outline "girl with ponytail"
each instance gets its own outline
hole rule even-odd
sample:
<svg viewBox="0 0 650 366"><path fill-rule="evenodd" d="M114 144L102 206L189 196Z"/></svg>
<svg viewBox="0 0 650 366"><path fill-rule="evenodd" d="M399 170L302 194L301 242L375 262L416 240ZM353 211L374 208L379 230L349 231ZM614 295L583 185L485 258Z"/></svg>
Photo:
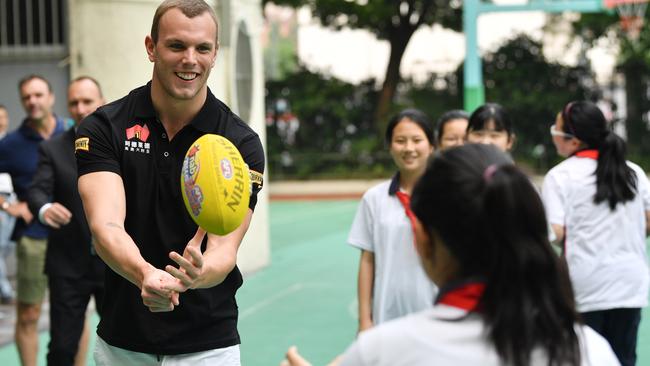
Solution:
<svg viewBox="0 0 650 366"><path fill-rule="evenodd" d="M567 159L550 170L543 181L542 194L548 218L556 238L556 242L562 246L575 293L576 304L584 322L605 337L609 342L622 365L634 365L636 360L636 348L638 327L640 322L641 308L647 305L650 279L647 262L646 246L650 217L650 186L646 175L641 168L625 159L626 146L624 141L608 128L604 115L593 102L580 101L567 104L557 116L555 123L551 128L551 134L558 153Z"/></svg>
<svg viewBox="0 0 650 366"><path fill-rule="evenodd" d="M413 190L411 207L415 217L416 247L426 274L439 286L440 291L433 308L385 323L360 334L355 342L334 364L339 365L415 366L438 365L587 366L618 365L616 358L605 340L592 330L579 324L566 267L552 249L547 237L547 224L539 195L526 176L512 164L510 157L493 145L470 144L443 151L437 154ZM302 366L309 364L295 350L291 348L283 365Z"/></svg>

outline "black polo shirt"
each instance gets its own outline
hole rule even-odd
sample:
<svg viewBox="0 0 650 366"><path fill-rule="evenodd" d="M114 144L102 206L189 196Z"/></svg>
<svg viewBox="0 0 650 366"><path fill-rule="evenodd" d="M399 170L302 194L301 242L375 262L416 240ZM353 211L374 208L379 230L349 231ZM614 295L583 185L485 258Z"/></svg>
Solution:
<svg viewBox="0 0 650 366"><path fill-rule="evenodd" d="M136 244L145 260L160 270L168 264L178 266L167 257L170 251L182 253L188 241L194 236L197 227L184 207L181 191L181 169L184 156L191 144L199 137L207 133L219 134L229 139L238 149L251 170L254 183L250 203L251 210L256 206L258 192L262 184L260 177L264 169L264 152L258 135L208 90L207 100L197 116L170 141L153 108L150 83L132 91L125 97L101 108L84 120L78 130L75 144L79 176L96 171L109 171L120 175L124 183L126 198L126 211L125 228ZM190 290L181 294L179 306L172 312L152 313L143 305L139 288L109 269L106 273L106 294L103 305L104 313L98 328L98 335L110 345L138 352L165 355L190 353L231 346L240 343L237 327L238 313L235 294L242 283L240 270L236 267L221 284L209 289Z"/></svg>

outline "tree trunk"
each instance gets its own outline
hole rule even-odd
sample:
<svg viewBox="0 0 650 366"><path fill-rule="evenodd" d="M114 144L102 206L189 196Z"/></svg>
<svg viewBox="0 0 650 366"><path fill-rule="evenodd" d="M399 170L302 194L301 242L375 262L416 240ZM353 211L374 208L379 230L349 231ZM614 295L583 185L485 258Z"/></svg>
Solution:
<svg viewBox="0 0 650 366"><path fill-rule="evenodd" d="M397 29L394 36L389 38L390 48L390 53L389 62L386 70L385 77L380 93L378 95L377 103L375 107L375 122L380 136L384 136L384 132L387 124L392 104L398 84L400 80L400 67L403 55L414 31L405 31Z"/></svg>
<svg viewBox="0 0 650 366"><path fill-rule="evenodd" d="M647 72L647 68L642 62L636 61L626 62L622 67L625 78L626 105L627 109L626 125L628 140L628 151L634 155L638 155L648 151L648 147L644 146L648 141L649 135L646 123L643 119L643 114L647 110L646 106L647 102L646 91L646 80L643 76Z"/></svg>

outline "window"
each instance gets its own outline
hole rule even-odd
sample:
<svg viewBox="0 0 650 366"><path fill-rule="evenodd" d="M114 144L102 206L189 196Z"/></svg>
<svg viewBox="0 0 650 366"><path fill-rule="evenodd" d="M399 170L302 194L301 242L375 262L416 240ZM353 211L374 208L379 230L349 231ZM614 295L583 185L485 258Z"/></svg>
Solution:
<svg viewBox="0 0 650 366"><path fill-rule="evenodd" d="M0 59L22 59L32 57L41 59L62 57L66 55L66 37L65 33L66 27L64 14L67 10L65 0L0 0Z"/></svg>

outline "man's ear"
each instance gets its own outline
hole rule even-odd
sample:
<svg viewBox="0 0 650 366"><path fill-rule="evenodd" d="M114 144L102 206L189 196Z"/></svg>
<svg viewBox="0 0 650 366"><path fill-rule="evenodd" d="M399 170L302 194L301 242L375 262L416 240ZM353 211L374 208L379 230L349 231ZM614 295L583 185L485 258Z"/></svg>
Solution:
<svg viewBox="0 0 650 366"><path fill-rule="evenodd" d="M145 46L148 57L151 63L155 61L155 54L154 52L155 44L153 40L149 34L145 38Z"/></svg>

